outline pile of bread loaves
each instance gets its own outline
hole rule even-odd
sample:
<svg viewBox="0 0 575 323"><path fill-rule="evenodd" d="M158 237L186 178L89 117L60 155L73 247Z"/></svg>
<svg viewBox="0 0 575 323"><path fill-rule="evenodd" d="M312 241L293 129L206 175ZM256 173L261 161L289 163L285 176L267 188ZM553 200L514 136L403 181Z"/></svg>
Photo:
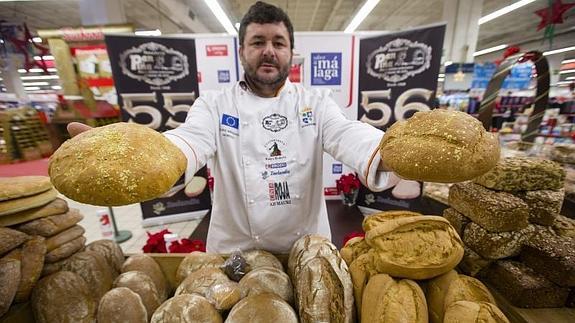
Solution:
<svg viewBox="0 0 575 323"><path fill-rule="evenodd" d="M42 176L26 176L22 177L0 178L0 317L6 312L12 303L19 303L28 301L31 293L39 278L60 269L65 261L85 247L84 229L77 224L84 218L76 209L70 209L65 201L56 197L56 193L48 177Z"/></svg>
<svg viewBox="0 0 575 323"><path fill-rule="evenodd" d="M507 318L497 307L492 296L485 286L475 278L458 274L453 270L461 260L464 252L463 245L458 234L446 219L438 216L430 216L408 211L387 211L374 214L365 218L362 224L366 237L357 237L348 241L341 251L341 255L349 266L353 284L355 300L360 321L373 323L404 322L508 322Z"/></svg>
<svg viewBox="0 0 575 323"><path fill-rule="evenodd" d="M561 165L551 161L526 157L510 157L502 160L494 169L470 182L454 184L449 191L449 203L451 207L444 212L444 217L449 220L463 238L465 245L465 254L459 267L461 271L472 276L477 276L491 284L516 306L529 308L575 306L575 220L559 215L565 194L563 189L565 173ZM569 287L572 288L570 297Z"/></svg>

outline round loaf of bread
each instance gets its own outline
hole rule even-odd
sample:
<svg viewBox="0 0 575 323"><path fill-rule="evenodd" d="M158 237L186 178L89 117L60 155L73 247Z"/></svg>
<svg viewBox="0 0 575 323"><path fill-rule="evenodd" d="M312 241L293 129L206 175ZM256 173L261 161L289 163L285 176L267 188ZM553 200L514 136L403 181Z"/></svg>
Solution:
<svg viewBox="0 0 575 323"><path fill-rule="evenodd" d="M358 309L358 319L361 319L362 297L366 286L370 278L371 277L377 274L375 268L373 267L372 252L368 252L361 255L352 262L349 268L349 272L351 277L353 287L353 291L356 308Z"/></svg>
<svg viewBox="0 0 575 323"><path fill-rule="evenodd" d="M32 293L31 302L34 315L35 321L39 323L47 323L60 322L65 323L80 322L93 323L96 318L96 311L97 303L93 297L86 282L78 275L74 273L66 271L60 271L41 279L35 287Z"/></svg>
<svg viewBox="0 0 575 323"><path fill-rule="evenodd" d="M94 299L98 302L103 295L109 290L111 289L113 281L113 269L109 267L104 257L97 253L90 251L84 251L75 254L68 259L62 266L62 270L76 273L85 280Z"/></svg>
<svg viewBox="0 0 575 323"><path fill-rule="evenodd" d="M263 293L263 294L254 295L244 298L233 307L226 320L227 323L266 323L271 322L294 323L298 323L298 318L296 313L292 307L281 298L274 294ZM302 322L305 322L302 318Z"/></svg>
<svg viewBox="0 0 575 323"><path fill-rule="evenodd" d="M124 287L128 288L138 295L146 309L149 321L153 312L159 307L162 302L161 298L152 279L145 273L138 271L131 271L120 274L113 283L114 288L120 287Z"/></svg>
<svg viewBox="0 0 575 323"><path fill-rule="evenodd" d="M427 294L426 292L428 306L429 310L429 318L431 323L442 323L444 315L445 307L445 297L450 286L454 281L458 280L458 275L455 270L451 270L446 273L436 277L430 280L427 286Z"/></svg>
<svg viewBox="0 0 575 323"><path fill-rule="evenodd" d="M272 254L264 250L250 250L242 253L242 255L250 267L251 270L261 267L273 267L283 271L283 266L281 262Z"/></svg>
<svg viewBox="0 0 575 323"><path fill-rule="evenodd" d="M188 275L184 281L180 284L176 290L175 295L196 293L200 295L205 297L209 288L214 285L225 283L230 281L227 275L220 269L216 268L205 267L197 270Z"/></svg>
<svg viewBox="0 0 575 323"><path fill-rule="evenodd" d="M99 303L97 313L97 323L104 323L129 322L132 323L147 323L148 321L147 311L139 295L128 288L124 287L118 287L107 292L102 298Z"/></svg>
<svg viewBox="0 0 575 323"><path fill-rule="evenodd" d="M113 206L125 205L149 200L160 196L169 190L186 170L187 160L182 151L161 134L145 126L131 123L115 123L86 131L65 142L50 158L49 173L52 182L59 192L76 201L92 205Z"/></svg>
<svg viewBox="0 0 575 323"><path fill-rule="evenodd" d="M120 273L122 266L124 262L125 258L124 254L120 246L114 241L107 239L103 239L94 241L86 246L86 250L91 251L98 253L103 256L106 260L109 266L114 269L115 273L114 278Z"/></svg>
<svg viewBox="0 0 575 323"><path fill-rule="evenodd" d="M463 322L478 323L482 323L486 322L491 323L509 323L509 321L497 306L487 302L458 301L447 307L443 323L458 323Z"/></svg>
<svg viewBox="0 0 575 323"><path fill-rule="evenodd" d="M492 295L484 284L476 278L460 274L456 280L451 283L445 295L444 308L458 301L488 302L489 303L496 304Z"/></svg>
<svg viewBox="0 0 575 323"><path fill-rule="evenodd" d="M214 305L217 310L221 311L225 311L231 309L236 303L240 301L242 297L238 283L234 281L229 281L227 282L210 286L206 293L206 298Z"/></svg>
<svg viewBox="0 0 575 323"><path fill-rule="evenodd" d="M298 239L291 248L288 260L288 273L290 277L294 278L294 272L295 268L298 264L298 257L302 251L308 249L312 246L316 244L324 244L329 245L332 249L337 250L337 248L332 244L330 240L325 237L319 235L309 234Z"/></svg>
<svg viewBox="0 0 575 323"><path fill-rule="evenodd" d="M176 284L180 284L188 275L197 270L203 268L219 268L224 265L225 260L220 255L209 253L195 251L188 254L182 261L178 267L176 274Z"/></svg>
<svg viewBox="0 0 575 323"><path fill-rule="evenodd" d="M364 237L354 237L346 242L345 246L340 250L340 254L348 266L356 259L360 256L368 252L371 247L366 243Z"/></svg>
<svg viewBox="0 0 575 323"><path fill-rule="evenodd" d="M46 176L19 176L15 177L4 177L0 178L0 201L8 200L33 195L46 191L52 188L52 184L50 182L50 178Z"/></svg>
<svg viewBox="0 0 575 323"><path fill-rule="evenodd" d="M396 281L388 275L384 274L379 274L371 277L364 291L361 312L361 318L362 322L384 323L406 322L428 323L428 315L425 295L419 286L413 281L405 279Z"/></svg>
<svg viewBox="0 0 575 323"><path fill-rule="evenodd" d="M497 136L486 131L478 120L466 113L439 109L430 111L418 112L406 121L398 121L387 130L380 144L380 152L382 160L387 167L404 179L421 181L450 183L470 180L487 172L497 164L500 154L500 148Z"/></svg>
<svg viewBox="0 0 575 323"><path fill-rule="evenodd" d="M240 280L239 285L242 297L264 293L274 293L290 304L294 304L293 287L289 277L286 273L279 269L272 267L260 267L249 272Z"/></svg>
<svg viewBox="0 0 575 323"><path fill-rule="evenodd" d="M2 258L0 261L0 317L5 314L8 310L13 301L19 286L20 279L21 273L21 264L20 260L6 258Z"/></svg>
<svg viewBox="0 0 575 323"><path fill-rule="evenodd" d="M394 210L392 211L388 211L378 212L365 217L362 222L362 229L366 232L387 221L399 218L415 216L421 216L421 213L404 210Z"/></svg>
<svg viewBox="0 0 575 323"><path fill-rule="evenodd" d="M214 323L222 323L223 321L221 316L211 303L205 297L195 294L183 294L181 295L177 295L164 302L154 313L151 319L150 323L172 323L191 322Z"/></svg>
<svg viewBox="0 0 575 323"><path fill-rule="evenodd" d="M155 285L162 302L167 299L167 298L171 292L171 289L165 276L161 268L157 262L151 257L145 254L135 254L126 259L121 268L121 272L123 273L131 271L140 271L146 274L151 278Z"/></svg>
<svg viewBox="0 0 575 323"><path fill-rule="evenodd" d="M386 273L394 277L414 279L428 279L442 274L451 270L461 261L464 252L463 244L456 231L445 218L437 216L413 216L409 217L403 217L387 221L367 232L365 240L372 248L369 252L373 256L374 266L379 273Z"/></svg>

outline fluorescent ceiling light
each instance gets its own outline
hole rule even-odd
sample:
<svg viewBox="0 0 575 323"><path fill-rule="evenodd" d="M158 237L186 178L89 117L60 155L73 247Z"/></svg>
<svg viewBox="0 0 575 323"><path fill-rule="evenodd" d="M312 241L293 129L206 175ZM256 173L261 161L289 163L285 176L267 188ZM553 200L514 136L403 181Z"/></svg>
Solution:
<svg viewBox="0 0 575 323"><path fill-rule="evenodd" d="M239 21L238 23L235 23L235 27L238 31L240 27L240 25Z"/></svg>
<svg viewBox="0 0 575 323"><path fill-rule="evenodd" d="M504 15L524 6L529 4L535 1L536 0L521 0L489 14L480 18L478 22L479 25L483 24Z"/></svg>
<svg viewBox="0 0 575 323"><path fill-rule="evenodd" d="M440 78L444 78L445 76L445 74L443 73L441 73L437 76Z"/></svg>
<svg viewBox="0 0 575 323"><path fill-rule="evenodd" d="M21 73L27 73L27 70L25 69L18 69L18 72Z"/></svg>
<svg viewBox="0 0 575 323"><path fill-rule="evenodd" d="M566 69L568 70L563 70L559 71L559 74L562 74L575 73L575 69Z"/></svg>
<svg viewBox="0 0 575 323"><path fill-rule="evenodd" d="M568 60L564 60L560 63L563 64L575 63L575 59L566 59Z"/></svg>
<svg viewBox="0 0 575 323"><path fill-rule="evenodd" d="M23 88L27 91L40 90L40 87L25 87Z"/></svg>
<svg viewBox="0 0 575 323"><path fill-rule="evenodd" d="M220 5L217 0L204 0L204 1L208 6L212 12L214 14L221 24L229 34L233 35L237 35L237 32L226 13L225 13Z"/></svg>
<svg viewBox="0 0 575 323"><path fill-rule="evenodd" d="M44 58L42 59L47 60L54 60L54 57L51 55L46 55L42 57ZM40 56L34 56L34 59L38 61L41 60Z"/></svg>
<svg viewBox="0 0 575 323"><path fill-rule="evenodd" d="M42 41L43 40L39 37L34 37L33 36L32 41L36 43L41 43Z"/></svg>
<svg viewBox="0 0 575 323"><path fill-rule="evenodd" d="M58 75L41 75L37 76L21 76L20 78L23 80L38 80L55 79L59 79Z"/></svg>
<svg viewBox="0 0 575 323"><path fill-rule="evenodd" d="M572 84L574 82L570 81L559 81L561 82L557 82L556 85Z"/></svg>
<svg viewBox="0 0 575 323"><path fill-rule="evenodd" d="M26 82L28 83L23 83L23 86L44 86L49 85L49 82Z"/></svg>
<svg viewBox="0 0 575 323"><path fill-rule="evenodd" d="M473 54L474 57L497 51L507 48L508 46L507 44L504 44L500 45L485 49L478 51Z"/></svg>
<svg viewBox="0 0 575 323"><path fill-rule="evenodd" d="M567 77L566 80L575 80L575 76L570 76L572 77Z"/></svg>
<svg viewBox="0 0 575 323"><path fill-rule="evenodd" d="M58 85L50 87L55 90L60 90L61 88L61 86Z"/></svg>
<svg viewBox="0 0 575 323"><path fill-rule="evenodd" d="M147 30L135 31L135 35L142 36L158 36L162 35L161 31L158 29L154 29L156 30Z"/></svg>
<svg viewBox="0 0 575 323"><path fill-rule="evenodd" d="M570 46L572 47L566 47L564 48L547 51L542 54L545 56L552 55L554 54L561 53L569 51L573 51L575 50L575 46Z"/></svg>
<svg viewBox="0 0 575 323"><path fill-rule="evenodd" d="M48 70L47 68L48 72L57 72L57 69L55 68L48 68Z"/></svg>
<svg viewBox="0 0 575 323"><path fill-rule="evenodd" d="M351 33L356 30L356 29L363 21L375 7L380 1L381 0L367 0L353 18L344 31L346 33Z"/></svg>
<svg viewBox="0 0 575 323"><path fill-rule="evenodd" d="M444 66L448 66L453 64L453 62L451 61L445 61L444 64Z"/></svg>

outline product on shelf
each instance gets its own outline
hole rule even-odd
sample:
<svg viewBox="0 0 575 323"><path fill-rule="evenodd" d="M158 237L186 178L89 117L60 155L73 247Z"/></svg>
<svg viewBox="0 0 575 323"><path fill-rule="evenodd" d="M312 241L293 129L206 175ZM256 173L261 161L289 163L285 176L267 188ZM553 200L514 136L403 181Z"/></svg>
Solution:
<svg viewBox="0 0 575 323"><path fill-rule="evenodd" d="M49 252L63 245L64 244L82 236L85 232L85 230L81 225L75 225L59 233L46 239L46 247L48 252Z"/></svg>
<svg viewBox="0 0 575 323"><path fill-rule="evenodd" d="M237 303L242 299L240 288L238 283L233 281L229 281L224 283L219 284L215 284L209 287L208 291L206 293L206 297L215 307L219 311L225 311L229 310Z"/></svg>
<svg viewBox="0 0 575 323"><path fill-rule="evenodd" d="M147 311L139 295L128 288L124 287L118 287L109 291L103 296L98 305L97 314L97 323L104 323L129 322L132 323L148 323ZM121 303L121 307L117 305Z"/></svg>
<svg viewBox="0 0 575 323"><path fill-rule="evenodd" d="M474 277L478 275L481 271L489 266L494 260L487 259L482 257L470 248L468 246L464 246L464 255L461 261L458 266L459 270L465 274Z"/></svg>
<svg viewBox="0 0 575 323"><path fill-rule="evenodd" d="M152 279L145 273L138 271L129 271L121 274L115 279L112 286L115 288L122 287L128 288L139 296L146 309L147 319L150 320L151 316L162 303L162 300Z"/></svg>
<svg viewBox="0 0 575 323"><path fill-rule="evenodd" d="M492 232L501 232L519 230L527 227L529 214L528 207L526 203L519 198L509 193L492 191L480 185L468 182L455 184L450 188L449 199L449 205L485 229Z"/></svg>
<svg viewBox="0 0 575 323"><path fill-rule="evenodd" d="M21 265L21 271L20 281L17 292L14 299L14 302L24 302L28 300L33 289L40 277L46 252L46 248L43 237L37 236L33 236L31 239L24 243L19 253L20 257L19 258Z"/></svg>
<svg viewBox="0 0 575 323"><path fill-rule="evenodd" d="M246 297L236 304L232 309L226 319L226 323L241 323L254 322L259 321L255 318L265 318L265 321L270 322L295 323L299 321L296 313L293 308L282 299L274 294L260 294ZM311 322L304 318L300 318L302 323L307 322Z"/></svg>
<svg viewBox="0 0 575 323"><path fill-rule="evenodd" d="M14 259L1 258L0 261L0 317L4 315L8 310L10 306L13 301L19 286L21 274L21 267L20 260Z"/></svg>
<svg viewBox="0 0 575 323"><path fill-rule="evenodd" d="M175 292L175 295L196 293L205 297L208 290L212 285L224 283L231 281L228 277L221 269L217 268L204 267L197 270L189 274L179 285Z"/></svg>
<svg viewBox="0 0 575 323"><path fill-rule="evenodd" d="M401 218L417 216L421 216L421 213L403 210L396 210L394 211L385 211L372 214L365 217L362 222L362 227L365 232L367 232L385 222L396 219Z"/></svg>
<svg viewBox="0 0 575 323"><path fill-rule="evenodd" d="M416 113L406 121L399 121L393 124L386 132L380 144L380 155L386 166L405 179L433 182L459 182L472 179L488 171L498 163L500 151L499 142L496 135L485 131L481 122L466 113L439 109Z"/></svg>
<svg viewBox="0 0 575 323"><path fill-rule="evenodd" d="M180 149L169 141L165 136L145 126L128 123L117 123L86 131L65 142L50 158L49 171L52 182L59 192L76 201L93 205L110 206L124 205L153 199L167 192L181 176L187 168L187 159Z"/></svg>
<svg viewBox="0 0 575 323"><path fill-rule="evenodd" d="M151 318L150 323L170 323L191 322L222 323L223 321L221 316L211 303L204 297L196 294L195 294L181 294L173 297L169 299L156 309Z"/></svg>
<svg viewBox="0 0 575 323"><path fill-rule="evenodd" d="M283 271L283 266L281 262L272 254L264 250L251 250L242 253L242 255L245 259L248 265L250 270L253 270L260 267L273 267Z"/></svg>
<svg viewBox="0 0 575 323"><path fill-rule="evenodd" d="M551 190L523 191L525 192L516 193L518 197L522 198L527 204L529 208L529 221L537 224L551 226L559 214L562 206L565 193L563 189L555 191Z"/></svg>
<svg viewBox="0 0 575 323"><path fill-rule="evenodd" d="M0 216L3 216L12 214L42 206L56 199L58 192L52 188L52 189L33 195L28 196L15 199L7 200L0 202Z"/></svg>
<svg viewBox="0 0 575 323"><path fill-rule="evenodd" d="M28 235L22 232L8 228L0 227L0 256L13 250L22 244L29 239Z"/></svg>
<svg viewBox="0 0 575 323"><path fill-rule="evenodd" d="M176 283L179 284L189 275L195 271L204 268L220 268L225 262L224 258L219 255L214 254L195 251L190 253L183 259L178 268L176 274Z"/></svg>
<svg viewBox="0 0 575 323"><path fill-rule="evenodd" d="M67 260L62 267L62 271L70 271L75 273L85 280L88 285L88 288L93 298L98 302L103 295L109 290L111 289L113 281L113 270L108 265L104 257L94 252L88 251L83 251L74 255Z"/></svg>
<svg viewBox="0 0 575 323"><path fill-rule="evenodd" d="M362 299L365 287L368 283L370 278L378 273L373 266L372 256L371 253L367 253L360 256L353 261L350 265L349 270L351 276L354 292L354 296L355 304L357 309L362 309ZM358 314L358 318L361 318L361 310L359 310L357 314Z"/></svg>
<svg viewBox="0 0 575 323"><path fill-rule="evenodd" d="M32 294L31 303L34 314L35 321L39 323L68 322L91 322L95 321L96 315L97 303L88 287L88 283L78 275L72 272L66 271L61 271L43 278L39 281Z"/></svg>
<svg viewBox="0 0 575 323"><path fill-rule="evenodd" d="M571 239L566 239L550 234L538 234L532 238L526 243L521 252L521 261L552 282L561 286L575 287L575 240Z"/></svg>
<svg viewBox="0 0 575 323"><path fill-rule="evenodd" d="M551 151L551 159L558 162L562 163L571 164L575 164L575 144L556 144Z"/></svg>
<svg viewBox="0 0 575 323"><path fill-rule="evenodd" d="M535 228L531 224L521 230L504 232L490 232L484 229L479 225L475 223L470 223L464 231L463 240L466 245L481 256L488 259L499 259L511 257L519 255L522 246L531 236L535 232Z"/></svg>
<svg viewBox="0 0 575 323"><path fill-rule="evenodd" d="M8 215L0 216L0 226L9 226L18 224L40 218L64 213L69 210L67 203L63 199L57 198L56 199L42 206L19 212Z"/></svg>
<svg viewBox="0 0 575 323"><path fill-rule="evenodd" d="M553 230L560 236L564 237L575 238L575 219L568 218L564 216L560 215L559 215L554 222L552 226Z"/></svg>
<svg viewBox="0 0 575 323"><path fill-rule="evenodd" d="M67 212L38 219L18 225L16 229L30 235L39 235L45 237L53 236L70 228L81 221L83 217L77 209L72 209Z"/></svg>
<svg viewBox="0 0 575 323"><path fill-rule="evenodd" d="M147 255L143 254L136 254L129 257L124 263L121 268L121 273L132 271L140 271L146 273L153 281L155 285L162 300L165 300L171 292L168 282L162 270L156 261L151 257Z"/></svg>
<svg viewBox="0 0 575 323"><path fill-rule="evenodd" d="M534 308L563 307L566 301L570 289L559 286L549 281L534 271L529 267L519 262L510 260L501 260L492 264L486 269L485 278L490 285L501 293L508 300L515 306L523 308Z"/></svg>
<svg viewBox="0 0 575 323"><path fill-rule="evenodd" d="M80 251L85 247L86 239L83 235L73 239L67 242L63 243L57 247L46 253L45 262L48 264L57 263L55 262L61 261L70 257L76 253ZM56 265L54 268L55 269L59 268Z"/></svg>
<svg viewBox="0 0 575 323"><path fill-rule="evenodd" d="M416 282L407 279L395 280L390 276L385 274L379 274L370 278L368 283L363 292L363 298L361 311L361 317L363 322L381 323L390 323L402 321L408 322L427 323L428 319L427 307L425 295Z"/></svg>
<svg viewBox="0 0 575 323"><path fill-rule="evenodd" d="M86 248L87 251L92 251L98 253L104 257L111 268L113 268L116 273L114 276L114 279L121 271L125 258L124 254L120 246L115 242L111 240L105 239L94 241L87 245Z"/></svg>
<svg viewBox="0 0 575 323"><path fill-rule="evenodd" d="M512 158L506 158L501 161L489 172L474 179L474 182L490 189L510 192L517 191L550 190L558 190L562 188L565 177L565 172L561 165L552 161L543 159L524 157L516 157Z"/></svg>
<svg viewBox="0 0 575 323"><path fill-rule="evenodd" d="M281 297L285 301L290 304L294 304L293 286L289 276L282 270L272 267L260 267L249 272L240 280L239 285L242 297L264 293L273 293Z"/></svg>
<svg viewBox="0 0 575 323"><path fill-rule="evenodd" d="M463 254L463 243L455 230L446 219L438 216L412 216L399 218L385 222L366 232L365 239L372 248L368 254L372 255L373 266L379 273L386 273L394 277L414 279L428 279L444 273L454 268L461 261Z"/></svg>
<svg viewBox="0 0 575 323"><path fill-rule="evenodd" d="M462 214L453 208L448 208L443 211L443 217L449 221L449 222L453 227L459 235L461 237L463 237L463 233L465 228L470 222L470 220Z"/></svg>
<svg viewBox="0 0 575 323"><path fill-rule="evenodd" d="M457 323L461 322L480 323L484 322L503 323L509 323L509 321L497 306L491 303L483 302L460 301L451 304L446 310L445 318L443 322L448 323Z"/></svg>

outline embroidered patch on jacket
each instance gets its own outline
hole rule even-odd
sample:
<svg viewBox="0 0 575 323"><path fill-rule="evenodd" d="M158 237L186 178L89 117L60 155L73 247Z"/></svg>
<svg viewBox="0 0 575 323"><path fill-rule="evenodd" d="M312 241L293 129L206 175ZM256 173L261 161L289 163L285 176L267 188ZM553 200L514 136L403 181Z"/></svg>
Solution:
<svg viewBox="0 0 575 323"><path fill-rule="evenodd" d="M291 204L291 199L290 195L288 182L268 182L268 188L269 194L270 206L286 205Z"/></svg>
<svg viewBox="0 0 575 323"><path fill-rule="evenodd" d="M286 117L276 113L274 113L270 115L265 117L262 121L262 125L264 129L274 132L278 132L286 128L288 124L288 121Z"/></svg>

